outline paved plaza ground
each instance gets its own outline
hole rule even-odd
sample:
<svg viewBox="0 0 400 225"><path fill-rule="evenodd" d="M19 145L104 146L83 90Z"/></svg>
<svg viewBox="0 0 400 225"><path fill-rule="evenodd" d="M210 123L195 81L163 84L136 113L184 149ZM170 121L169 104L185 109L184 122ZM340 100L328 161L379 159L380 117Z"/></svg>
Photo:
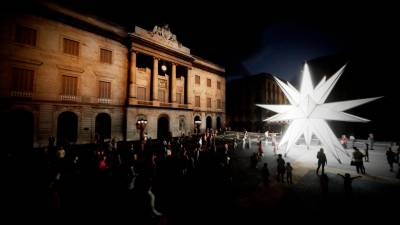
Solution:
<svg viewBox="0 0 400 225"><path fill-rule="evenodd" d="M346 197L343 185L343 180L338 174L350 173L352 177L358 175L354 166L350 166L350 159L343 160L342 164L328 154L328 164L325 170L329 179L329 190L326 198L322 197L319 178L316 174L317 162L316 156L320 146L311 146L308 151L304 145L297 145L290 152L284 160L291 163L293 167L293 184L279 183L276 178L276 162L277 156L273 154L270 143L264 144L264 155L257 169L250 168L250 155L258 150L257 135L253 135L251 147L243 149L241 143L234 155L235 180L234 185L237 192L234 201L236 213L235 220L248 224L255 224L269 217L285 215L282 219L292 219L291 215L299 215L306 221L310 219L308 215L318 215L333 219L357 215L363 220L373 217L381 217L387 219L399 210L400 190L400 179L395 178L399 168L397 163L394 167L394 172L390 172L385 153L389 143L376 143L374 150L369 151L369 162L364 162L367 173L360 178L353 181L353 197ZM272 178L269 187L262 184L261 168L264 162L268 163ZM351 154L354 149L346 149ZM362 141L356 145L363 146Z"/></svg>

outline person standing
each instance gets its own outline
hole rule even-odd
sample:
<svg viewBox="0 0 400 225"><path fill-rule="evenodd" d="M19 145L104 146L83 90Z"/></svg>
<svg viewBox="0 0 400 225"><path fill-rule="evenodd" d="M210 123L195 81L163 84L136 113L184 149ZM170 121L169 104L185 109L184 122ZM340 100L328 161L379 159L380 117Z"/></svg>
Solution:
<svg viewBox="0 0 400 225"><path fill-rule="evenodd" d="M283 159L281 154L278 154L277 165L277 169L278 175L277 179L283 183L284 183L285 164L285 163L284 159Z"/></svg>
<svg viewBox="0 0 400 225"><path fill-rule="evenodd" d="M263 182L264 180L264 185L268 185L269 183L269 179L270 173L268 168L268 164L266 163L265 162L262 170Z"/></svg>
<svg viewBox="0 0 400 225"><path fill-rule="evenodd" d="M259 141L258 152L260 158L262 158L263 154L263 150L262 141Z"/></svg>
<svg viewBox="0 0 400 225"><path fill-rule="evenodd" d="M353 152L353 160L354 160L357 172L358 173L366 174L365 173L365 168L363 164L363 160L364 154L361 153L357 147L352 148L356 151Z"/></svg>
<svg viewBox="0 0 400 225"><path fill-rule="evenodd" d="M318 166L316 172L317 176L318 175L320 167L322 166L322 174L324 174L324 168L327 163L327 159L325 154L323 148L321 148L317 155L318 162Z"/></svg>
<svg viewBox="0 0 400 225"><path fill-rule="evenodd" d="M371 150L375 150L373 148L374 141L374 137L372 133L370 133L368 138L368 142Z"/></svg>
<svg viewBox="0 0 400 225"><path fill-rule="evenodd" d="M351 177L349 173L345 173L344 177L343 175L338 173L337 175L341 176L343 178L344 182L344 190L347 196L350 197L352 194L352 182L354 179L361 178L361 176Z"/></svg>
<svg viewBox="0 0 400 225"><path fill-rule="evenodd" d="M55 139L54 136L50 135L52 136L49 136L48 141L48 148L51 149L53 148L55 143Z"/></svg>
<svg viewBox="0 0 400 225"><path fill-rule="evenodd" d="M348 140L346 135L344 133L341 137L341 140L340 141L344 149L348 148L347 147L347 144Z"/></svg>
<svg viewBox="0 0 400 225"><path fill-rule="evenodd" d="M369 162L369 147L368 143L366 143L365 156L365 162Z"/></svg>
<svg viewBox="0 0 400 225"><path fill-rule="evenodd" d="M277 145L276 136L274 133L272 136L272 146L274 155L278 154L277 153Z"/></svg>
<svg viewBox="0 0 400 225"><path fill-rule="evenodd" d="M352 144L352 147L355 147L355 140L356 142L354 135L350 135L349 140Z"/></svg>
<svg viewBox="0 0 400 225"><path fill-rule="evenodd" d="M390 171L393 172L393 164L395 161L395 154L392 150L390 146L386 152L386 155L388 163L390 167Z"/></svg>

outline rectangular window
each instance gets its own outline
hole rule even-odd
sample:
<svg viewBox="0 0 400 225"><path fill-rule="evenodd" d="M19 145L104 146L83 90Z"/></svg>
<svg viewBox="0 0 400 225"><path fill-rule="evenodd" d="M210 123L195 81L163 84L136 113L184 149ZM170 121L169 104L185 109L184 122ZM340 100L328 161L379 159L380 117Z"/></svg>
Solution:
<svg viewBox="0 0 400 225"><path fill-rule="evenodd" d="M217 107L218 109L222 109L222 106L221 101L219 98L217 101Z"/></svg>
<svg viewBox="0 0 400 225"><path fill-rule="evenodd" d="M64 53L76 56L79 56L79 42L65 38L63 40L63 51Z"/></svg>
<svg viewBox="0 0 400 225"><path fill-rule="evenodd" d="M195 107L200 107L200 96L195 96Z"/></svg>
<svg viewBox="0 0 400 225"><path fill-rule="evenodd" d="M183 100L183 96L182 93L176 93L176 99L178 104L184 104Z"/></svg>
<svg viewBox="0 0 400 225"><path fill-rule="evenodd" d="M201 85L200 84L200 76L199 75L195 75L195 84Z"/></svg>
<svg viewBox="0 0 400 225"><path fill-rule="evenodd" d="M166 98L165 94L165 90L163 89L159 89L158 92L158 98L160 99L157 99L161 102L165 103L166 101L165 96Z"/></svg>
<svg viewBox="0 0 400 225"><path fill-rule="evenodd" d="M99 84L99 98L104 99L110 99L111 97L111 82L100 81Z"/></svg>
<svg viewBox="0 0 400 225"><path fill-rule="evenodd" d="M219 89L221 89L221 82L219 81L217 81L217 89L221 90Z"/></svg>
<svg viewBox="0 0 400 225"><path fill-rule="evenodd" d="M27 92L32 93L33 91L33 85L34 71L32 70L17 68L12 68L12 91L21 92Z"/></svg>
<svg viewBox="0 0 400 225"><path fill-rule="evenodd" d="M105 49L100 49L100 62L103 63L107 63L112 64L112 51Z"/></svg>
<svg viewBox="0 0 400 225"><path fill-rule="evenodd" d="M15 42L22 43L20 44L25 44L33 46L36 46L36 39L37 33L35 29L33 29L26 27L18 25L16 26L15 37Z"/></svg>
<svg viewBox="0 0 400 225"><path fill-rule="evenodd" d="M140 100L146 100L146 88L144 87L137 87L137 99Z"/></svg>
<svg viewBox="0 0 400 225"><path fill-rule="evenodd" d="M211 98L207 98L207 108L211 108Z"/></svg>
<svg viewBox="0 0 400 225"><path fill-rule="evenodd" d="M207 87L211 87L211 79L207 79Z"/></svg>
<svg viewBox="0 0 400 225"><path fill-rule="evenodd" d="M64 74L63 79L62 87L63 87L62 91L62 95L71 96L77 96L77 83L78 79L77 77L69 76L65 76Z"/></svg>

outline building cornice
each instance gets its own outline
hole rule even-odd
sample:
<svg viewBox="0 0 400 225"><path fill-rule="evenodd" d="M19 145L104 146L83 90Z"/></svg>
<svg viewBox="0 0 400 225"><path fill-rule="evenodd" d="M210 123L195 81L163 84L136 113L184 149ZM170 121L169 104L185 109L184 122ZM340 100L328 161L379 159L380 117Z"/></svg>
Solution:
<svg viewBox="0 0 400 225"><path fill-rule="evenodd" d="M49 2L44 2L40 3L45 7L51 11L59 13L70 17L102 29L102 30L110 32L122 38L124 38L128 35L124 28L121 27L115 24L112 24L108 22L104 22L96 18L89 16L80 14L72 10L63 7L57 4Z"/></svg>

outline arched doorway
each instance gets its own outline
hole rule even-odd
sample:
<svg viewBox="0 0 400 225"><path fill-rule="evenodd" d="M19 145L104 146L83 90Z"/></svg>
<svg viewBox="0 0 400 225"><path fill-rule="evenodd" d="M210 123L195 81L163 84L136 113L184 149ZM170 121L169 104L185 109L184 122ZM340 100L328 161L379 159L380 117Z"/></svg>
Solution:
<svg viewBox="0 0 400 225"><path fill-rule="evenodd" d="M71 112L63 112L58 116L57 129L57 144L60 145L66 144L70 142L76 142L77 140L78 121L78 117L75 113Z"/></svg>
<svg viewBox="0 0 400 225"><path fill-rule="evenodd" d="M160 116L157 123L157 138L159 139L168 138L169 136L169 120L167 116Z"/></svg>
<svg viewBox="0 0 400 225"><path fill-rule="evenodd" d="M3 126L4 129L2 135L5 139L3 140L7 150L5 150L10 152L8 153L15 154L31 150L33 146L34 119L34 117L32 113L28 111L22 110L17 110L5 114Z"/></svg>
<svg viewBox="0 0 400 225"><path fill-rule="evenodd" d="M217 130L220 130L221 128L221 118L219 117L218 116L216 120Z"/></svg>
<svg viewBox="0 0 400 225"><path fill-rule="evenodd" d="M212 120L211 116L208 116L206 119L206 127L207 129L211 129L212 127Z"/></svg>
<svg viewBox="0 0 400 225"><path fill-rule="evenodd" d="M194 119L194 123L195 133L200 133L200 129L201 121L200 116L195 116Z"/></svg>
<svg viewBox="0 0 400 225"><path fill-rule="evenodd" d="M111 116L106 113L100 113L96 116L95 127L95 134L97 134L99 139L99 140L103 141L105 139L110 139L111 137Z"/></svg>

